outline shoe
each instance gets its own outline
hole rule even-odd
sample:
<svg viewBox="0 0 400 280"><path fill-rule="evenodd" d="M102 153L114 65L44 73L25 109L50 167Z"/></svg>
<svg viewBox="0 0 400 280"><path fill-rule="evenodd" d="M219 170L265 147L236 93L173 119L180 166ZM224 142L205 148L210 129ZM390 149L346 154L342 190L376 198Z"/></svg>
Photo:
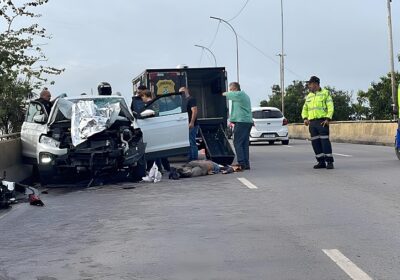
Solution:
<svg viewBox="0 0 400 280"><path fill-rule="evenodd" d="M246 170L250 170L251 169L249 165L246 165L246 167L245 165L243 169Z"/></svg>
<svg viewBox="0 0 400 280"><path fill-rule="evenodd" d="M324 163L326 162L318 162L317 164L312 167L315 169L320 169L327 168L326 164Z"/></svg>
<svg viewBox="0 0 400 280"><path fill-rule="evenodd" d="M330 163L327 163L326 169L334 169L334 166L332 162L328 162Z"/></svg>

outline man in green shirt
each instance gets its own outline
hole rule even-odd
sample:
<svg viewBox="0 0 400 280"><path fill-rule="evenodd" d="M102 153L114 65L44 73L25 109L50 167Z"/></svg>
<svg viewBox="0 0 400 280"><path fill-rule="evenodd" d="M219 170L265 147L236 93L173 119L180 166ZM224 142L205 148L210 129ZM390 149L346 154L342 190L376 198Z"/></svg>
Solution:
<svg viewBox="0 0 400 280"><path fill-rule="evenodd" d="M228 99L232 101L232 105L230 115L230 122L235 123L234 130L234 139L233 141L236 153L237 161L240 166L244 169L250 169L249 154L249 141L250 131L252 127L253 123L251 108L251 104L249 96L243 91L241 91L239 83L235 82L229 83L229 91L222 94Z"/></svg>

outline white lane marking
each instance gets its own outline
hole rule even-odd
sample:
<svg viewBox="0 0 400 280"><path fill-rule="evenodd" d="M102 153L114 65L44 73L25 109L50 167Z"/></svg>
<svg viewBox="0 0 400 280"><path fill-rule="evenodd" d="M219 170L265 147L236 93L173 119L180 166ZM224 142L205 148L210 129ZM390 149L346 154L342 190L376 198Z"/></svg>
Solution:
<svg viewBox="0 0 400 280"><path fill-rule="evenodd" d="M237 178L237 179L250 189L258 189L258 187L253 184L245 178Z"/></svg>
<svg viewBox="0 0 400 280"><path fill-rule="evenodd" d="M340 250L334 249L323 249L322 251L338 265L351 279L356 280L371 280L373 279L369 276L356 265L352 262L339 251Z"/></svg>
<svg viewBox="0 0 400 280"><path fill-rule="evenodd" d="M293 148L293 146L288 145L284 145L289 148Z"/></svg>
<svg viewBox="0 0 400 280"><path fill-rule="evenodd" d="M346 157L354 157L351 155L341 154L337 153L331 153L334 155Z"/></svg>
<svg viewBox="0 0 400 280"><path fill-rule="evenodd" d="M8 212L2 215L0 215L0 220L9 214L11 212Z"/></svg>

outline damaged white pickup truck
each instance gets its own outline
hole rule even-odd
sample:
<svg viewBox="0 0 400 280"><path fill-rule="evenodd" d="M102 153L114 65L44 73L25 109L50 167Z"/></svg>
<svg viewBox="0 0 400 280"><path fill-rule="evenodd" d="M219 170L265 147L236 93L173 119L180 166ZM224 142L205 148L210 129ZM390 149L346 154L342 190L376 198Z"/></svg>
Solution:
<svg viewBox="0 0 400 280"><path fill-rule="evenodd" d="M34 101L30 102L21 131L22 154L25 161L37 166L42 184L47 184L74 181L81 176L96 176L100 173L126 171L133 181L139 180L145 175L146 159L175 155L185 153L189 147L187 114L181 96L173 96L176 106L172 111L161 105L171 99L173 95L165 95L157 98L146 106L146 111L141 114L133 114L128 107L123 97L119 96L81 96L73 98L57 98L49 114L40 102Z"/></svg>

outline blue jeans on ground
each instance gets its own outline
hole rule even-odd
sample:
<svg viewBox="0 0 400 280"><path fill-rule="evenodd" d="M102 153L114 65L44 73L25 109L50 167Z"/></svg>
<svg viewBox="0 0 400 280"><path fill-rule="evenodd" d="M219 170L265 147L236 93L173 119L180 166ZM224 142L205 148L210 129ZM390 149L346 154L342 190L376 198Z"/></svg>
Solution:
<svg viewBox="0 0 400 280"><path fill-rule="evenodd" d="M252 127L253 124L251 123L236 122L234 128L234 139L233 141L235 149L238 164L242 165L244 167L250 167L249 158L249 141L250 131Z"/></svg>
<svg viewBox="0 0 400 280"><path fill-rule="evenodd" d="M188 161L197 160L198 158L198 150L196 142L196 138L199 127L200 126L194 126L194 127L189 129L189 138L190 148L188 157Z"/></svg>

